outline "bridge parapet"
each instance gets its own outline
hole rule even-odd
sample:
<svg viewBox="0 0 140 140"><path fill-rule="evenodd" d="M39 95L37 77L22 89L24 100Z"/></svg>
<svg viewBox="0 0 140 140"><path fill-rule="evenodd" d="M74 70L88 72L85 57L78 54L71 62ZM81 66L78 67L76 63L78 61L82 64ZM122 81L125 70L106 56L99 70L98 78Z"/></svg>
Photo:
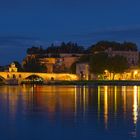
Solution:
<svg viewBox="0 0 140 140"><path fill-rule="evenodd" d="M62 81L60 80L65 81L78 80L79 78L76 74L62 73L39 73L23 72L0 72L0 75L1 79L5 80L6 81L10 81L14 80L13 81L15 80L16 81L17 79L18 83L19 83L24 80L30 76L34 75L39 77L43 79L44 81L45 82L53 80Z"/></svg>

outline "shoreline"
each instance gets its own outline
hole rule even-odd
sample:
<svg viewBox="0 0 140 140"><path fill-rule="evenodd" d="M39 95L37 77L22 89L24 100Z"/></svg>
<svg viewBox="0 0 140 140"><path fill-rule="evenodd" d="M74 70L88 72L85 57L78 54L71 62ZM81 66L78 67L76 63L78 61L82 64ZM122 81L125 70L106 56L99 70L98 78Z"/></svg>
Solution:
<svg viewBox="0 0 140 140"><path fill-rule="evenodd" d="M15 85L15 86L22 85L76 85L83 86L81 85L93 86L91 85L95 86L106 85L110 85L114 86L112 85L121 86L133 86L137 85L135 86L140 86L140 80L135 81L137 80L87 80L89 81L85 80L81 80L79 81L49 81L46 83L34 83L36 82L32 83L28 83L16 84L13 83L13 84L12 83L8 84L0 83L1 87L3 85Z"/></svg>
<svg viewBox="0 0 140 140"><path fill-rule="evenodd" d="M45 85L90 85L88 86L93 85L97 86L100 85L117 85L124 86L122 85L126 86L129 85L127 86L131 85L129 86L133 85L132 86L136 85L140 85L140 81L132 80L93 80L89 81L60 81L62 82L58 81L60 82L56 81L58 82L52 82L54 83L50 82L47 84Z"/></svg>
<svg viewBox="0 0 140 140"><path fill-rule="evenodd" d="M93 80L83 81L79 80L81 81L49 81L46 83L24 83L25 85L28 84L27 85L31 84L46 85L82 85L80 86L85 85L89 86L88 85L90 86L93 85L93 86L96 85L94 86L103 85L111 85L130 86L128 85L132 86L136 85L138 86L140 85L140 81L136 80L138 81L134 80Z"/></svg>

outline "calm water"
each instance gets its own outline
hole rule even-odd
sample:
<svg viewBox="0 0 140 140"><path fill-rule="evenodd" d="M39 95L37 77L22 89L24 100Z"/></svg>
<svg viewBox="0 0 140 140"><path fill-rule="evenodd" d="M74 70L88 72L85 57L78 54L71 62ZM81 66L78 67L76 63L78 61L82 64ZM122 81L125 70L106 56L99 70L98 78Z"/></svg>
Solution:
<svg viewBox="0 0 140 140"><path fill-rule="evenodd" d="M97 140L108 139L119 140L140 139L140 87L134 86L124 86L120 87L114 86L100 86L96 87L78 86L37 86L33 87L29 86L1 86L0 89L0 140L73 140L84 140L93 139Z"/></svg>

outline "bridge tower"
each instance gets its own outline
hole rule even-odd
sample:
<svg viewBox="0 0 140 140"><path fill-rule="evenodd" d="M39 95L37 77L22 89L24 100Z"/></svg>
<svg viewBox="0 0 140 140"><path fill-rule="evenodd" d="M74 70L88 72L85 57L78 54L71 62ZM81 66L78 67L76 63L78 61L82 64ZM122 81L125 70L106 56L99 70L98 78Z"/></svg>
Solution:
<svg viewBox="0 0 140 140"><path fill-rule="evenodd" d="M17 72L18 70L18 69L15 64L14 62L12 63L11 64L9 68L9 72Z"/></svg>

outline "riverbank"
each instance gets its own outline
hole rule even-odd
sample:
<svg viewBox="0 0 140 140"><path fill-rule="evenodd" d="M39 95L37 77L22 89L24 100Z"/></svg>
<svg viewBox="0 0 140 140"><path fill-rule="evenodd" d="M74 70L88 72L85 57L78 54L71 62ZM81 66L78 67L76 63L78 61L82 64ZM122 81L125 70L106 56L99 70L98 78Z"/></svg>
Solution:
<svg viewBox="0 0 140 140"><path fill-rule="evenodd" d="M127 85L125 86L129 85L127 86L131 85L129 86L133 85L131 86L136 85L140 85L140 81L136 80L138 81L134 80L90 80L86 81L82 80L84 81L51 81L46 84L47 85L116 85L120 86L119 85L123 86L124 84L124 86Z"/></svg>
<svg viewBox="0 0 140 140"><path fill-rule="evenodd" d="M140 81L136 80L138 81L134 80L87 80L89 81L85 80L80 80L78 81L48 81L47 83L39 82L23 82L20 84L16 83L18 84L10 83L12 84L6 84L7 85L20 85L24 84L27 85L34 85L32 84L39 85L82 85L80 86L85 85L96 85L94 86L103 85L115 85L120 86L118 85L123 86L130 86L128 85L132 86L136 85L138 86L140 85ZM5 84L6 83L2 83L1 81L0 86L5 85Z"/></svg>

